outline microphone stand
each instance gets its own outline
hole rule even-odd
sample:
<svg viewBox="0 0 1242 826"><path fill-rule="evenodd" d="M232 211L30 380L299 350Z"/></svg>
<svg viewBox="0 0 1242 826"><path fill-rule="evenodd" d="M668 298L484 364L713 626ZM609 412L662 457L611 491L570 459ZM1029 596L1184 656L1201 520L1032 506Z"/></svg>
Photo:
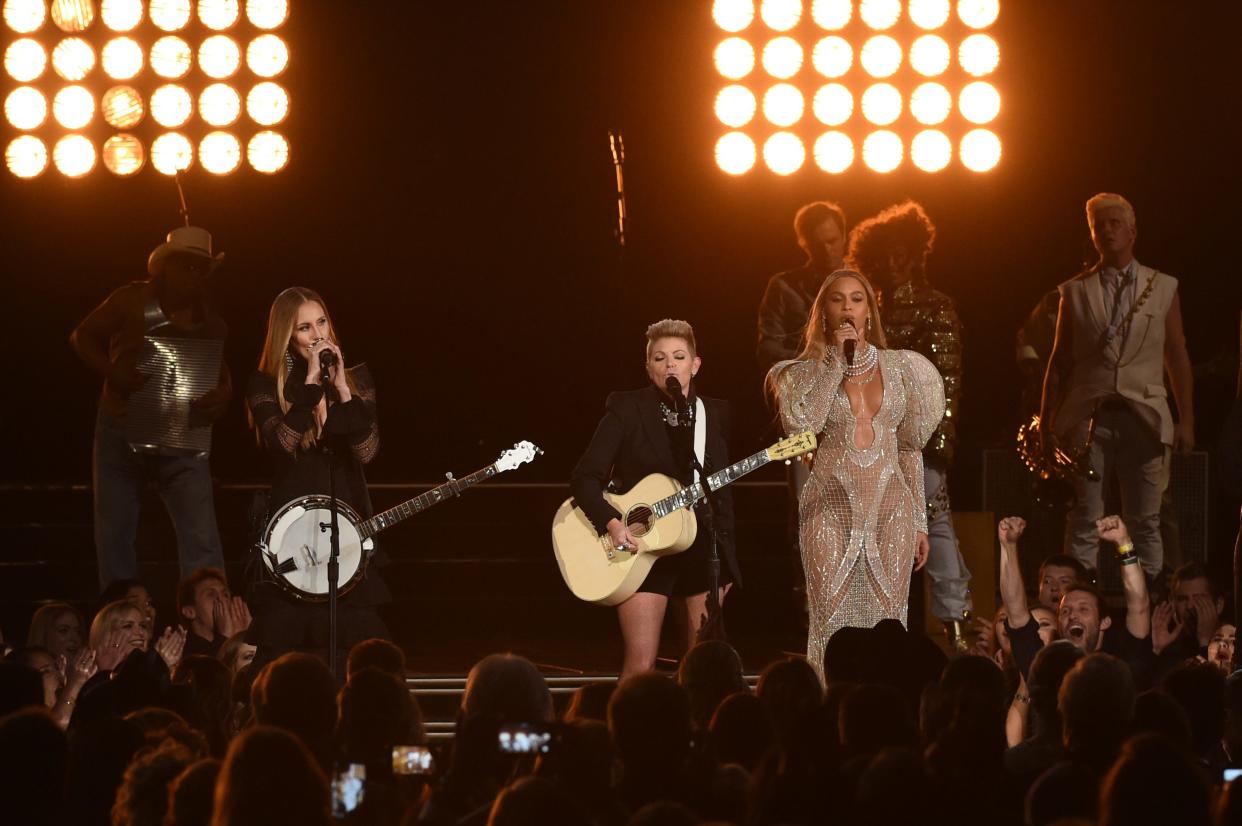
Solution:
<svg viewBox="0 0 1242 826"><path fill-rule="evenodd" d="M694 451L692 434L690 456L691 468L697 472L704 491L704 501L707 509L709 534L711 538L708 555L708 568L709 572L706 616L696 635L696 642L711 639L725 639L722 610L719 598L720 563L717 528L718 521L713 492L708 483L708 475ZM673 394L681 424L688 426L691 420L689 415L687 399L680 389Z"/></svg>
<svg viewBox="0 0 1242 826"><path fill-rule="evenodd" d="M333 678L339 680L338 646L339 542L338 502L336 496L336 487L335 450L330 447L330 438L325 437L322 448L328 459L329 522L319 524L320 530L329 532L330 550L327 568L328 578L329 640L328 665ZM330 370L322 366L320 380L326 399L331 386Z"/></svg>

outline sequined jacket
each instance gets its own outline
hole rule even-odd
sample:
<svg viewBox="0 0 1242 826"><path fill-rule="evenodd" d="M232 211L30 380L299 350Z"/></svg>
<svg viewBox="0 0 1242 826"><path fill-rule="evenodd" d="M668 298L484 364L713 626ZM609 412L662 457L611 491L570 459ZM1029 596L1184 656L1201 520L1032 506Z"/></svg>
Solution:
<svg viewBox="0 0 1242 826"><path fill-rule="evenodd" d="M925 459L943 468L951 464L956 446L956 423L961 390L962 357L961 326L953 300L948 296L934 289L925 281L911 281L885 292L881 298L882 319L888 345L892 349L912 350L926 357L936 368L943 379L946 402L945 416L923 450Z"/></svg>

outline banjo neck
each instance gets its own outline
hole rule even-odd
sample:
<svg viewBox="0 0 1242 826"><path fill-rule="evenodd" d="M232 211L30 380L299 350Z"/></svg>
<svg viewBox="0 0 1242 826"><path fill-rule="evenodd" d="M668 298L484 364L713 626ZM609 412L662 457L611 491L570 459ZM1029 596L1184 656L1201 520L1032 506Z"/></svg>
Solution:
<svg viewBox="0 0 1242 826"><path fill-rule="evenodd" d="M452 478L451 473L448 481L428 491L359 523L358 529L360 535L364 540L435 505L460 495L465 490L502 472L495 463L459 479Z"/></svg>

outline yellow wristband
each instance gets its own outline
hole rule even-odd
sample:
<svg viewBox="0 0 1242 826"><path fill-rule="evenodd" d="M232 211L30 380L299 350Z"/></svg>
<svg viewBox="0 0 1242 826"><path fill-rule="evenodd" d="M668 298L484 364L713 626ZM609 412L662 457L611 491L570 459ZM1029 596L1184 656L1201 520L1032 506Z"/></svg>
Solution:
<svg viewBox="0 0 1242 826"><path fill-rule="evenodd" d="M1121 557L1134 553L1134 545L1128 542L1117 546L1117 555Z"/></svg>

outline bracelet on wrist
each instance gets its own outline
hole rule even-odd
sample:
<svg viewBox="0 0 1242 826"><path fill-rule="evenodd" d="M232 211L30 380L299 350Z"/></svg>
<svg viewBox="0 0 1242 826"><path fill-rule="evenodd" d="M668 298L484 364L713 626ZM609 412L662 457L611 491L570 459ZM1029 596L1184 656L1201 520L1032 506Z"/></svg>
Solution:
<svg viewBox="0 0 1242 826"><path fill-rule="evenodd" d="M1117 546L1116 550L1118 557L1124 557L1133 554L1135 548L1132 542L1125 542Z"/></svg>
<svg viewBox="0 0 1242 826"><path fill-rule="evenodd" d="M1138 556L1133 553L1119 557L1120 566L1128 566L1136 564L1139 562Z"/></svg>
<svg viewBox="0 0 1242 826"><path fill-rule="evenodd" d="M1031 700L1030 695L1019 691L1014 694L1014 702L1025 704L1029 704Z"/></svg>

